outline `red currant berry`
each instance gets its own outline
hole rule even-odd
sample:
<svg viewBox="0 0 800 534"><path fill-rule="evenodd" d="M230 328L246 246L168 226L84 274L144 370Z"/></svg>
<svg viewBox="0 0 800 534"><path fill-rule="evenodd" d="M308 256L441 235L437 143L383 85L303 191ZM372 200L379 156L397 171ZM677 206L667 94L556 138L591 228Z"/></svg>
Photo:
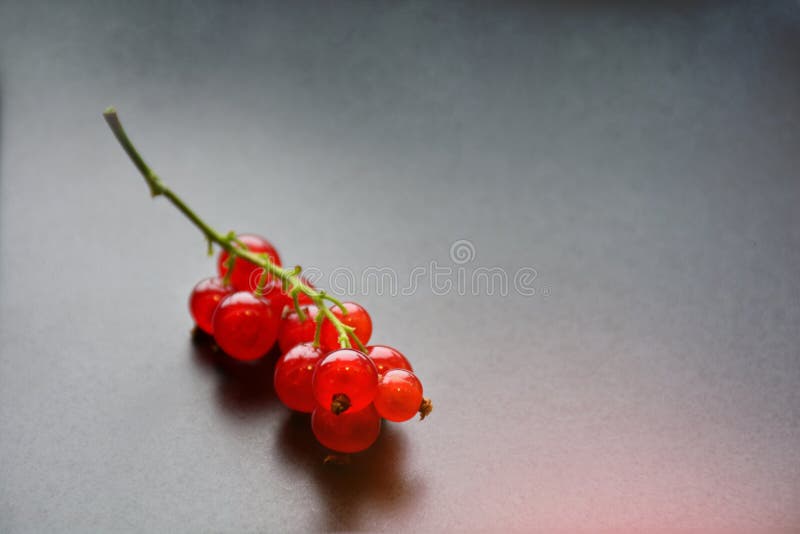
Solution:
<svg viewBox="0 0 800 534"><path fill-rule="evenodd" d="M413 368L404 355L397 350L391 347L380 345L367 346L367 355L374 363L380 376L388 371L394 369L405 369L413 372Z"/></svg>
<svg viewBox="0 0 800 534"><path fill-rule="evenodd" d="M254 271L260 269L260 267L248 261L241 258L236 258L230 280L234 288L239 291L251 291L255 289L255 286L251 287L251 278ZM241 234L236 237L242 242L249 251L259 254L266 253L274 264L281 265L280 258L276 249L264 238L256 235L248 234ZM218 257L218 271L220 276L224 277L228 269L227 262L229 255L227 251L223 250Z"/></svg>
<svg viewBox="0 0 800 534"><path fill-rule="evenodd" d="M214 338L223 351L232 357L239 360L254 360L268 352L276 340L280 322L280 318L275 314L272 304L265 299L255 297L251 292L241 291L232 294L222 300L214 314L213 320Z"/></svg>
<svg viewBox="0 0 800 534"><path fill-rule="evenodd" d="M313 341L316 327L315 319L319 310L314 305L302 306L306 316L305 321L301 320L296 310L292 310L282 319L279 334L278 341L281 352L285 353L297 344Z"/></svg>
<svg viewBox="0 0 800 534"><path fill-rule="evenodd" d="M307 295L301 292L298 296L298 303L301 305L308 305L313 303L313 300ZM289 296L290 300L291 302L291 296L290 298Z"/></svg>
<svg viewBox="0 0 800 534"><path fill-rule="evenodd" d="M344 302L343 304L347 311L347 315L343 314L341 309L337 306L333 306L331 310L335 316L341 320L344 324L356 328L354 333L358 338L362 344L366 345L370 338L372 333L372 324L370 316L365 309L358 304L353 302ZM329 320L323 322L321 333L320 344L331 351L340 348L339 335L334 326Z"/></svg>
<svg viewBox="0 0 800 534"><path fill-rule="evenodd" d="M350 410L359 411L371 404L375 396L378 382L377 370L371 360L364 354L356 350L348 349L341 349L329 353L324 359L319 362L313 374L312 383L314 397L319 405L337 414Z"/></svg>
<svg viewBox="0 0 800 534"><path fill-rule="evenodd" d="M388 371L381 377L374 403L376 409L382 418L396 422L401 422L413 418L420 410L423 398L423 390L421 382L412 372L404 369L394 369Z"/></svg>
<svg viewBox="0 0 800 534"><path fill-rule="evenodd" d="M224 285L221 278L215 277L211 277L200 281L193 289L189 301L189 306L190 312L198 328L209 334L213 334L213 314L222 299L234 292L233 287Z"/></svg>
<svg viewBox="0 0 800 534"><path fill-rule="evenodd" d="M359 411L337 415L321 407L315 407L311 417L311 427L315 436L320 443L331 450L343 453L354 453L362 451L370 447L377 439L380 433L381 419L373 406L370 405Z"/></svg>
<svg viewBox="0 0 800 534"><path fill-rule="evenodd" d="M277 396L287 407L293 410L306 413L311 413L316 405L312 391L312 376L317 363L321 360L324 355L322 349L313 347L311 343L304 343L295 346L279 358L275 366L274 379L274 385Z"/></svg>
<svg viewBox="0 0 800 534"><path fill-rule="evenodd" d="M293 304L291 298L283 292L281 282L273 279L268 279L262 289L261 296L271 302L278 317L281 317L285 306ZM257 287L258 283L258 279L253 285L253 287ZM261 271L260 268L256 274Z"/></svg>

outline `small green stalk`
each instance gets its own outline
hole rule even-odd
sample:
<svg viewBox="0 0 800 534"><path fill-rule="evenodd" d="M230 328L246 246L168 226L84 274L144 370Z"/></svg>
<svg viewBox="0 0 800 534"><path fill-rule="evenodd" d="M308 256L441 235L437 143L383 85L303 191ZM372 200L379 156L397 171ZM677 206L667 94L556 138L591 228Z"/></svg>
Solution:
<svg viewBox="0 0 800 534"><path fill-rule="evenodd" d="M234 255L229 255L225 262L226 267L226 271L223 277L222 283L226 286L230 285L230 282L235 262L236 256ZM212 247L212 256L213 254L213 244ZM208 242L211 243L211 241Z"/></svg>
<svg viewBox="0 0 800 534"><path fill-rule="evenodd" d="M205 235L211 253L215 243L228 253L230 258L225 279L229 279L236 257L255 263L264 270L255 293L260 296L269 274L280 280L293 299L295 308L301 320L305 320L306 315L299 303L298 298L301 293L307 295L320 310L316 318L316 326L314 344L318 347L323 319L328 319L337 331L341 348L351 348L351 336L361 350L366 350L358 337L354 335L355 328L345 324L327 306L326 301L340 308L346 316L347 311L342 302L321 290L317 290L306 284L299 275L302 270L298 267L287 269L274 264L267 255L253 253L246 249L233 232L224 235L215 230L199 217L178 195L168 188L146 163L128 137L113 107L109 107L103 113L105 120L120 144L144 178L149 188L152 197L164 196Z"/></svg>
<svg viewBox="0 0 800 534"><path fill-rule="evenodd" d="M257 284L256 289L253 293L258 297L263 296L264 291L266 287L267 282L269 278L269 274L267 270L263 270ZM267 254L262 254L262 258L268 258ZM233 269L231 268L229 272Z"/></svg>

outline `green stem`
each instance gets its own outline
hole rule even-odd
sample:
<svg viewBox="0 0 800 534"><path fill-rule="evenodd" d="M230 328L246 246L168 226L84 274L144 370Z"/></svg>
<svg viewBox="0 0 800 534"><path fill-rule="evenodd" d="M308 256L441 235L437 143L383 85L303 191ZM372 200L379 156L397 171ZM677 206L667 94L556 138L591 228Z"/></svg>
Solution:
<svg viewBox="0 0 800 534"><path fill-rule="evenodd" d="M262 270L262 272L257 283L256 290L255 288L254 294L258 297L262 296L266 287L267 282L269 278L268 270Z"/></svg>
<svg viewBox="0 0 800 534"><path fill-rule="evenodd" d="M162 196L166 198L204 234L210 245L215 243L228 252L231 258L231 268L233 257L239 257L263 268L265 277L269 273L282 281L291 294L300 318L305 316L297 300L297 294L302 293L308 296L320 310L318 322L326 318L332 323L338 334L340 346L344 348L350 348L350 336L354 333L354 328L343 323L330 309L326 304L326 300L339 307L345 315L347 310L339 300L306 284L300 276L300 270L296 268L283 268L270 261L269 257L253 253L244 248L233 232L225 235L214 229L204 221L175 193L165 185L146 163L128 137L113 107L108 107L103 114L106 122L120 144L144 178L153 197ZM363 351L363 346L355 335L352 336ZM318 343L317 335L314 341Z"/></svg>
<svg viewBox="0 0 800 534"><path fill-rule="evenodd" d="M343 324L328 307L323 306L319 308L317 319L319 325L325 317L333 322L338 322L341 327L337 329L339 345L343 348L351 348L349 335L350 331L355 330L351 327Z"/></svg>
<svg viewBox="0 0 800 534"><path fill-rule="evenodd" d="M320 347L321 334L323 321L324 316L322 314L318 314L315 320L316 324L315 328L315 332L313 342L313 346L316 348Z"/></svg>
<svg viewBox="0 0 800 534"><path fill-rule="evenodd" d="M231 285L230 284L231 279L236 258L236 255L230 254L228 258L225 260L225 264L226 270L221 283L225 286ZM211 241L208 242L211 243Z"/></svg>

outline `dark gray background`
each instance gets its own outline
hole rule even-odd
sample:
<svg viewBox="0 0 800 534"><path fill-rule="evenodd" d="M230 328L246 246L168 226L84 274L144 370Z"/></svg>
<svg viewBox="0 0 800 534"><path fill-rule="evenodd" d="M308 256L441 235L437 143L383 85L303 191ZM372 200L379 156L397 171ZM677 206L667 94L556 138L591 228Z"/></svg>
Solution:
<svg viewBox="0 0 800 534"><path fill-rule="evenodd" d="M100 2L0 2L0 531L144 531L469 530L691 527L764 530L800 528L800 123L800 5L796 2L360 2L356 3ZM292 418L270 391L270 362L254 367L231 366L190 341L185 300L193 283L214 270L199 233L163 200L149 201L145 185L107 130L100 111L116 104L129 131L157 172L217 228L262 232L276 243L285 259L324 271L390 266L403 276L434 261L451 266L449 246L460 238L473 243L477 257L465 267L536 268L535 296L435 294L424 282L412 296L358 295L375 319L374 340L397 346L411 358L437 408L429 421L387 427L377 445L348 468L325 468L304 418Z"/></svg>

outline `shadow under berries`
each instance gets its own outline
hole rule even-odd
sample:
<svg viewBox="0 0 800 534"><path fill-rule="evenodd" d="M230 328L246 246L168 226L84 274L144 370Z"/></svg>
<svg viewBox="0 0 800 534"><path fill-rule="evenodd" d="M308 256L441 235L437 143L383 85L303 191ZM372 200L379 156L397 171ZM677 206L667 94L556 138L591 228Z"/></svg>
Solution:
<svg viewBox="0 0 800 534"><path fill-rule="evenodd" d="M336 457L347 459L346 463L324 463L331 451L320 445L311 430L310 415L285 411L275 394L273 383L274 363L278 356L276 350L256 362L240 362L225 355L215 344L211 336L197 331L192 334L192 353L195 363L211 372L218 381L217 396L224 413L239 419L250 414L269 414L270 417L284 415L276 440L276 450L285 464L312 480L324 512L316 519L315 530L357 530L370 527L363 524L365 511L384 510L400 511L413 505L425 490L419 479L409 479L404 469L406 450L406 435L391 422L384 422L378 440L364 452Z"/></svg>
<svg viewBox="0 0 800 534"><path fill-rule="evenodd" d="M324 512L317 520L316 529L328 531L369 529L369 525L362 525L362 510L380 509L398 511L411 506L422 494L424 487L419 480L408 478L403 466L406 449L405 434L390 423L384 422L378 440L366 451L341 457L347 460L341 463L324 461L330 452L318 443L311 430L309 415L293 412L284 419L277 440L277 449L287 464L294 466L314 481Z"/></svg>
<svg viewBox="0 0 800 534"><path fill-rule="evenodd" d="M277 351L273 350L262 358L252 362L242 362L229 357L220 350L209 335L195 329L192 335L192 352L196 363L211 370L218 380L217 395L219 403L224 412L240 417L247 414L269 410L279 407L273 385L273 374Z"/></svg>

